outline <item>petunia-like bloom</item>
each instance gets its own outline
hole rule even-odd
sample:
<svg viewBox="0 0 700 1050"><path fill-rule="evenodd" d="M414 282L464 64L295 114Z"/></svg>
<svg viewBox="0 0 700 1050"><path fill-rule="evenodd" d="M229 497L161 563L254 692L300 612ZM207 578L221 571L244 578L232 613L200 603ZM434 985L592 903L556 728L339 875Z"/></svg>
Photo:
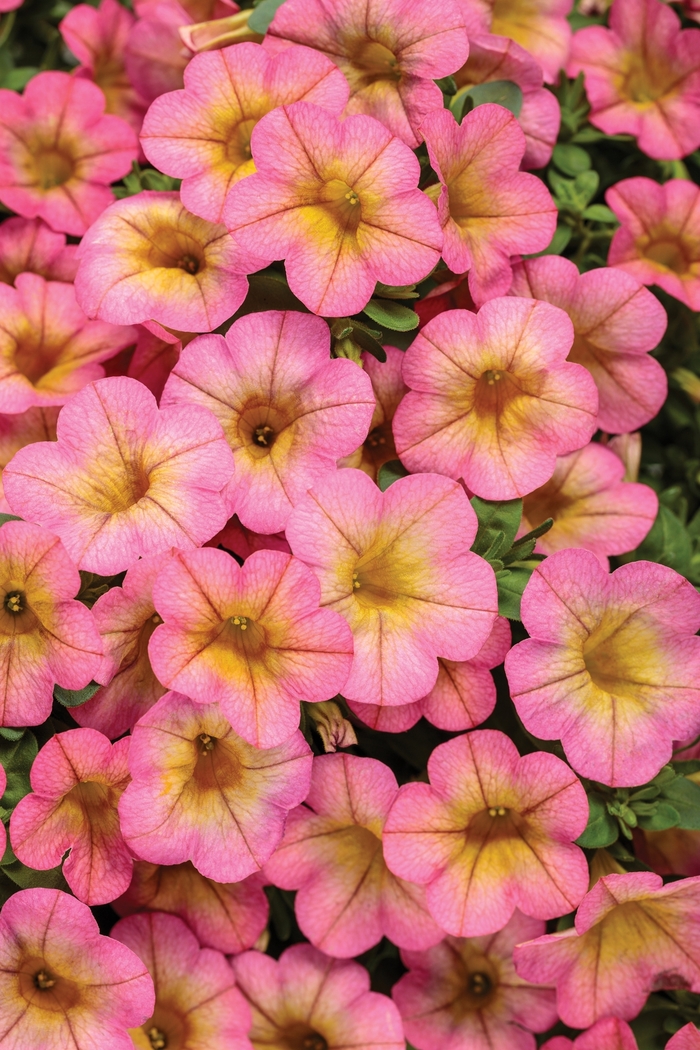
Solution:
<svg viewBox="0 0 700 1050"><path fill-rule="evenodd" d="M642 542L654 523L658 509L658 496L648 485L623 481L626 466L611 449L593 442L578 451L558 458L554 473L548 482L524 498L521 531L525 533L551 517L554 521L553 528L538 540L537 551L547 554L573 547L583 548L593 552L607 571L608 557L633 550Z"/></svg>
<svg viewBox="0 0 700 1050"><path fill-rule="evenodd" d="M283 531L295 503L329 472L335 473L337 459L352 452L367 435L375 403L370 379L354 362L342 359L330 360L330 329L323 319L295 311L270 311L243 316L230 327L225 338L219 335L203 335L185 347L165 386L161 400L162 406L200 405L211 410L221 424L234 455L235 471L227 492L229 504L244 526L263 534Z"/></svg>
<svg viewBox="0 0 700 1050"><path fill-rule="evenodd" d="M385 823L383 844L387 866L398 876L425 886L428 907L434 919L447 933L460 937L482 936L502 930L517 908L526 915L545 920L574 910L588 887L588 866L583 852L573 842L586 827L589 809L584 789L572 770L556 756L540 751L521 757L510 738L496 730L476 730L437 746L428 760L429 784L413 783L402 786Z"/></svg>
<svg viewBox="0 0 700 1050"><path fill-rule="evenodd" d="M453 73L467 60L468 40L458 0L441 0L439 20L432 10L416 0L337 0L332 5L320 0L286 0L285 6L277 9L264 41L265 47L274 52L295 44L304 44L324 52L338 65L351 85L347 113L368 114L380 120L391 132L413 148L421 142L420 124L426 115L442 106L442 97L433 81Z"/></svg>
<svg viewBox="0 0 700 1050"><path fill-rule="evenodd" d="M111 745L107 738L93 729L80 728L56 734L42 747L32 765L30 777L32 792L21 799L11 815L10 830L12 847L20 862L34 869L47 870L60 865L63 857L69 851L63 866L63 873L73 893L87 905L108 904L126 890L131 880L132 858L122 837L117 809L117 803L129 780L127 763L129 737Z"/></svg>
<svg viewBox="0 0 700 1050"><path fill-rule="evenodd" d="M125 945L145 964L153 979L155 990L155 1008L150 1018L130 1033L136 1050L201 1050L251 1050L247 1035L251 1020L250 1008L236 987L233 971L222 952L200 946L194 934L182 920L173 915L148 913L123 918L112 928L110 936Z"/></svg>
<svg viewBox="0 0 700 1050"><path fill-rule="evenodd" d="M277 56L272 56L256 43L244 42L230 47L196 55L187 67L184 76L185 89L160 96L149 108L140 140L149 160L167 175L182 177L181 200L190 211L212 222L220 223L227 192L234 183L255 171L250 142L253 129L260 118L277 106L303 100L320 105L340 116L348 99L348 82L329 58L309 48L293 47Z"/></svg>
<svg viewBox="0 0 700 1050"><path fill-rule="evenodd" d="M289 814L284 837L265 867L265 877L283 889L296 890L295 911L300 928L314 946L333 956L347 958L364 953L385 936L403 948L423 949L437 943L444 934L427 913L424 889L394 876L386 866L382 851L382 832L386 818L399 789L392 769L376 759L336 753L314 758L311 785L305 804Z"/></svg>
<svg viewBox="0 0 700 1050"><path fill-rule="evenodd" d="M95 381L74 396L62 410L57 425L57 442L40 442L19 450L3 473L4 493L15 514L42 524L58 533L79 568L109 576L129 568L140 557L161 553L174 546L189 548L204 542L220 530L228 517L222 493L233 471L232 456L217 420L202 407L188 406L159 410L152 394L139 382L121 376Z"/></svg>
<svg viewBox="0 0 700 1050"><path fill-rule="evenodd" d="M127 123L117 116L104 114L105 100L103 93L95 84L59 71L44 71L31 78L22 95L3 88L0 93L0 202L25 218L43 218L54 230L80 236L114 199L109 184L127 174L138 151L136 135Z"/></svg>
<svg viewBox="0 0 700 1050"><path fill-rule="evenodd" d="M202 946L213 948L228 954L235 954L253 947L268 923L269 904L262 886L262 877L256 873L237 883L219 883L204 877L188 861L182 864L162 866L143 861L135 861L132 881L126 893L111 904L114 909L121 917L145 910L174 914L183 919L194 933Z"/></svg>
<svg viewBox="0 0 700 1050"><path fill-rule="evenodd" d="M19 274L27 272L36 273L52 281L73 281L77 267L76 251L78 245L66 245L66 234L56 233L40 219L24 219L20 217L11 217L0 223L0 281L12 285Z"/></svg>
<svg viewBox="0 0 700 1050"><path fill-rule="evenodd" d="M469 291L477 306L508 291L512 282L511 255L539 252L548 246L556 228L557 208L542 179L519 170L525 149L525 137L515 117L504 107L488 103L473 109L459 125L450 110L440 109L430 114L421 125L431 163L440 181L427 192L436 200L444 239L442 254L449 269L457 274L469 271Z"/></svg>
<svg viewBox="0 0 700 1050"><path fill-rule="evenodd" d="M679 988L700 992L700 953L698 949L700 929L700 878L683 879L663 886L661 876L646 872L606 875L598 880L579 906L574 927L558 934L545 935L515 947L514 958L518 974L529 981L556 985L558 1013L566 1025L584 1029L609 1014L625 1020L633 1019L643 1007L649 992L668 988Z"/></svg>
<svg viewBox="0 0 700 1050"><path fill-rule="evenodd" d="M618 788L646 783L671 759L672 741L700 731L700 637L700 596L692 585L671 568L642 560L624 565L608 576L593 552L574 549L554 553L537 567L525 589L521 605L522 621L531 637L513 647L505 659L505 667L514 704L527 730L541 739L560 738L569 761L578 774Z"/></svg>
<svg viewBox="0 0 700 1050"><path fill-rule="evenodd" d="M694 1024L690 1023L681 1028L667 1043L667 1050L700 1050L700 1033Z"/></svg>
<svg viewBox="0 0 700 1050"><path fill-rule="evenodd" d="M184 333L174 333L155 322L137 326L138 335L135 349L127 370L127 375L142 382L159 400L171 370L177 362L186 338L190 339L195 337Z"/></svg>
<svg viewBox="0 0 700 1050"><path fill-rule="evenodd" d="M544 78L548 83L556 82L560 70L567 62L571 39L571 29L567 18L573 6L572 0L460 0L462 10L470 40L487 32L512 39L533 56L542 67Z"/></svg>
<svg viewBox="0 0 700 1050"><path fill-rule="evenodd" d="M636 136L639 148L651 158L676 159L688 155L700 145L700 29L682 29L679 17L669 5L658 0L615 0L610 11L608 28L599 25L589 26L578 31L573 38L567 72L574 77L583 71L587 96L591 106L589 121L608 135L626 133Z"/></svg>
<svg viewBox="0 0 700 1050"><path fill-rule="evenodd" d="M39 725L50 716L54 683L69 689L81 689L91 681L101 662L102 646L92 614L83 604L73 600L80 588L80 577L59 539L48 531L24 521L8 521L0 529L0 569L2 581L0 593L0 723L4 726Z"/></svg>
<svg viewBox="0 0 700 1050"><path fill-rule="evenodd" d="M287 811L300 804L308 791L311 769L311 751L299 731L279 746L262 750L248 744L231 729L218 703L199 704L177 693L167 693L139 721L132 731L129 764L132 780L120 800L119 809L124 838L139 858L156 864L175 865L189 860L202 875L218 882L236 882L261 869L282 837Z"/></svg>
<svg viewBox="0 0 700 1050"><path fill-rule="evenodd" d="M63 891L35 887L17 892L6 901L0 915L0 998L3 1003L0 1040L8 1050L59 1050L69 1047L109 1046L110 1050L134 1050L128 1029L139 1025L152 1013L154 1001L153 981L141 961L128 947L100 934L97 923L87 906Z"/></svg>
<svg viewBox="0 0 700 1050"><path fill-rule="evenodd" d="M26 445L40 441L55 441L57 420L60 408L32 408L21 414L0 414L0 513L12 513L5 498L2 483L2 472L18 450Z"/></svg>
<svg viewBox="0 0 700 1050"><path fill-rule="evenodd" d="M401 1020L396 1006L387 996L371 991L368 971L353 960L333 960L308 944L296 944L284 951L278 961L257 951L243 953L232 960L237 985L251 1007L253 1023L249 1034L254 1050L284 1050L297 1046L306 1050L343 1050L348 1047L358 1050L404 1050L405 1042Z"/></svg>
<svg viewBox="0 0 700 1050"><path fill-rule="evenodd" d="M434 474L401 478L382 493L366 473L348 468L328 477L295 506L285 533L294 554L313 569L321 582L321 604L342 614L350 625L355 646L350 674L341 691L348 700L368 704L398 706L422 698L434 687L438 672L437 656L456 661L468 660L478 652L491 631L497 610L494 573L487 563L469 550L477 529L476 516L462 487Z"/></svg>
<svg viewBox="0 0 700 1050"><path fill-rule="evenodd" d="M234 515L219 533L208 542L206 546L221 547L237 555L239 559L245 560L253 553L258 550L278 550L291 555L291 550L283 533L263 535L252 531L242 526L238 518Z"/></svg>
<svg viewBox="0 0 700 1050"><path fill-rule="evenodd" d="M80 263L75 283L78 301L88 315L117 324L132 324L152 319L170 328L187 332L211 331L232 315L246 298L248 284L244 274L246 259L223 226L210 223L188 212L180 202L178 193L145 191L114 204L94 223L80 244ZM253 260L249 270L259 269L259 260Z"/></svg>
<svg viewBox="0 0 700 1050"><path fill-rule="evenodd" d="M402 375L410 390L397 409L393 426L397 452L409 471L435 471L455 479L462 478L470 491L487 500L513 499L533 491L552 477L557 456L580 448L590 440L597 426L598 398L594 382L584 367L567 361L573 335L571 322L564 312L544 302L504 297L488 301L476 315L466 310L445 311L426 324L406 352Z"/></svg>
<svg viewBox="0 0 700 1050"><path fill-rule="evenodd" d="M700 310L700 187L687 179L672 179L661 185L650 178L634 177L617 183L606 192L606 201L622 224L613 236L608 257L609 264L632 275L644 284L655 284L694 310Z"/></svg>
<svg viewBox="0 0 700 1050"><path fill-rule="evenodd" d="M232 186L224 210L224 221L246 255L285 260L289 287L312 312L329 316L351 315L363 309L379 281L394 285L408 285L424 279L437 263L443 241L435 206L418 188L420 167L414 153L377 120L367 116L351 116L342 121L325 109L304 101L270 111L254 127L250 143L257 172Z"/></svg>
<svg viewBox="0 0 700 1050"><path fill-rule="evenodd" d="M542 1050L638 1050L636 1040L632 1031L626 1021L613 1017L598 1020L593 1026L573 1040L563 1036L556 1036L543 1044ZM666 1046L671 1048L672 1039Z"/></svg>
<svg viewBox="0 0 700 1050"><path fill-rule="evenodd" d="M203 704L216 697L223 713L238 734L255 747L271 747L291 738L299 723L299 701L325 701L343 689L352 660L352 636L342 617L330 609L319 609L320 588L314 573L300 560L280 551L260 550L251 555L242 567L225 551L207 548L194 551L178 551L160 573L153 587L155 606L165 623L156 629L149 643L151 665L162 684L182 692Z"/></svg>
<svg viewBox="0 0 700 1050"><path fill-rule="evenodd" d="M418 1050L535 1050L534 1032L544 1031L557 1021L554 990L550 988L534 986L517 976L513 963L513 949L517 943L540 936L544 931L544 922L524 916L516 911L506 926L493 936L468 939L449 937L427 951L401 951L401 958L410 971L393 986L392 995L401 1012L406 1036Z"/></svg>
<svg viewBox="0 0 700 1050"><path fill-rule="evenodd" d="M597 268L580 275L574 262L557 256L547 256L524 261L514 267L512 294L548 302L567 312L574 326L574 341L568 360L585 366L594 378L599 394L598 423L601 428L614 434L631 431L645 424L658 413L667 395L667 380L663 367L647 353L658 345L666 328L666 313L658 299L630 275L614 268Z"/></svg>
<svg viewBox="0 0 700 1050"><path fill-rule="evenodd" d="M372 355L366 352L362 354L362 368L370 378L375 401L375 405L368 433L363 442L351 455L341 458L337 464L342 467L358 467L376 481L379 471L384 464L397 458L392 429L392 422L397 406L407 390L402 378L402 368L404 352L388 344L384 349L387 361L381 363Z"/></svg>

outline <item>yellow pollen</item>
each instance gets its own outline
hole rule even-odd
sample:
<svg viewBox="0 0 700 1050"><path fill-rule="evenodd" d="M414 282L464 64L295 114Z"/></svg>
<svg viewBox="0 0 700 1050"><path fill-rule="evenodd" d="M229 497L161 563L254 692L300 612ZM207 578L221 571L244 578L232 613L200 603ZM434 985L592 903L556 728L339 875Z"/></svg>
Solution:
<svg viewBox="0 0 700 1050"><path fill-rule="evenodd" d="M158 625L164 622L163 621L163 620L157 613L152 616L151 620L154 624Z"/></svg>
<svg viewBox="0 0 700 1050"><path fill-rule="evenodd" d="M485 374L486 374L487 380L488 385L493 385L503 377L499 371L488 370Z"/></svg>
<svg viewBox="0 0 700 1050"><path fill-rule="evenodd" d="M248 625L247 624L247 619L248 618L244 617L235 616L231 618L231 623L236 626L239 626L241 630L246 630Z"/></svg>
<svg viewBox="0 0 700 1050"><path fill-rule="evenodd" d="M49 975L45 970L41 970L34 976L34 983L39 990L48 990L54 987L57 981Z"/></svg>
<svg viewBox="0 0 700 1050"><path fill-rule="evenodd" d="M6 597L5 605L9 612L16 613L20 612L22 607L21 594L11 594Z"/></svg>
<svg viewBox="0 0 700 1050"><path fill-rule="evenodd" d="M164 1032L155 1026L152 1026L146 1033L150 1043L152 1050L166 1050L168 1043L167 1038Z"/></svg>
<svg viewBox="0 0 700 1050"><path fill-rule="evenodd" d="M358 580L358 573L356 572L354 573L353 574L353 588L355 589L359 589L361 585L359 581Z"/></svg>
<svg viewBox="0 0 700 1050"><path fill-rule="evenodd" d="M351 205L355 205L359 203L359 197L354 190L350 190L345 194L345 198Z"/></svg>
<svg viewBox="0 0 700 1050"><path fill-rule="evenodd" d="M490 807L488 812L491 817L495 817L497 816L502 817L506 815L506 809L502 806L497 807Z"/></svg>
<svg viewBox="0 0 700 1050"><path fill-rule="evenodd" d="M199 735L199 739L202 744L203 751L210 751L214 749L215 739L205 732Z"/></svg>

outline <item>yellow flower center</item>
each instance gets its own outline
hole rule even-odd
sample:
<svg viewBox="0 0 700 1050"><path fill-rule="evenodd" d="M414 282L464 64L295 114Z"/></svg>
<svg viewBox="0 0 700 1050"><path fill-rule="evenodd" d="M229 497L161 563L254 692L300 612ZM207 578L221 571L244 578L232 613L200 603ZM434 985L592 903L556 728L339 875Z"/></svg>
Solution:
<svg viewBox="0 0 700 1050"><path fill-rule="evenodd" d="M19 590L5 594L4 605L8 612L15 614L21 613L26 607L26 598L23 592Z"/></svg>
<svg viewBox="0 0 700 1050"><path fill-rule="evenodd" d="M350 59L352 63L361 74L364 82L369 84L381 80L387 80L400 81L402 74L398 61L394 53L387 47L378 41L365 38L361 38L350 51Z"/></svg>
<svg viewBox="0 0 700 1050"><path fill-rule="evenodd" d="M40 969L34 976L34 983L37 989L41 991L45 991L54 988L56 984L56 978L50 975L48 971L44 969Z"/></svg>
<svg viewBox="0 0 700 1050"><path fill-rule="evenodd" d="M508 811L505 807L501 806L496 807L490 807L488 811L490 816L493 818L498 817L503 817L507 815Z"/></svg>
<svg viewBox="0 0 700 1050"><path fill-rule="evenodd" d="M192 275L196 275L198 273L200 265L200 260L192 254L186 253L177 262L177 267Z"/></svg>
<svg viewBox="0 0 700 1050"><path fill-rule="evenodd" d="M469 993L476 997L482 998L488 995L491 991L493 987L492 981L490 977L487 973L477 972L469 975L468 984Z"/></svg>
<svg viewBox="0 0 700 1050"><path fill-rule="evenodd" d="M38 151L34 158L38 182L43 190L48 190L64 184L69 181L73 173L74 167L72 159L56 147Z"/></svg>
<svg viewBox="0 0 700 1050"><path fill-rule="evenodd" d="M690 264L682 243L679 238L662 237L651 242L648 247L644 249L644 255L661 268L667 269L679 275L687 273L690 268Z"/></svg>
<svg viewBox="0 0 700 1050"><path fill-rule="evenodd" d="M253 129L257 122L253 118L238 122L230 131L225 144L226 159L236 167L249 163L252 157L250 142Z"/></svg>
<svg viewBox="0 0 700 1050"><path fill-rule="evenodd" d="M160 1028L153 1026L147 1030L147 1036L150 1044L153 1050L167 1050L168 1044L168 1040L166 1035Z"/></svg>
<svg viewBox="0 0 700 1050"><path fill-rule="evenodd" d="M352 232L356 230L362 220L362 208L361 199L356 190L340 179L331 179L322 185L319 192L319 202L327 207L336 221L348 231Z"/></svg>
<svg viewBox="0 0 700 1050"><path fill-rule="evenodd" d="M284 1032L283 1042L278 1045L284 1046L285 1050L328 1050L328 1043L324 1036L314 1030L312 1030L306 1025L295 1025Z"/></svg>
<svg viewBox="0 0 700 1050"><path fill-rule="evenodd" d="M246 631L248 628L248 622L246 617L234 616L230 618L230 622L236 627L239 627L241 631Z"/></svg>
<svg viewBox="0 0 700 1050"><path fill-rule="evenodd" d="M288 427L292 427L301 410L297 397L292 392L278 402L272 403L268 400L253 398L248 401L240 413L232 418L231 424L223 423L230 443L235 448L242 445L253 459L264 459L269 455L272 448ZM293 428L287 436L287 441L293 438ZM288 446L283 442L283 448Z"/></svg>

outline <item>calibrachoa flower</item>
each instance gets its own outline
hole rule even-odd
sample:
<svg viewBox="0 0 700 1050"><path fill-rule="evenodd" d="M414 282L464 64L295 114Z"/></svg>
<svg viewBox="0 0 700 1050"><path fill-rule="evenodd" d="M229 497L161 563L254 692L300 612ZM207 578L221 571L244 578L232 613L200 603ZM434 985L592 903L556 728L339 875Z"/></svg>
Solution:
<svg viewBox="0 0 700 1050"><path fill-rule="evenodd" d="M167 693L139 721L132 731L129 764L132 780L120 800L119 809L124 838L140 859L166 865L181 864L190 859L201 875L219 882L236 882L261 869L282 837L287 811L300 804L308 790L311 768L311 752L299 731L279 746L263 750L250 746L231 729L218 703L199 704L177 693Z"/></svg>
<svg viewBox="0 0 700 1050"><path fill-rule="evenodd" d="M588 868L584 854L572 841L582 833L588 820L588 803L581 783L568 766L551 753L537 752L520 757L510 738L496 730L477 730L437 746L428 760L429 784L413 783L402 786L384 827L384 852L388 867L399 877L426 885L427 905L433 917L446 932L456 936L479 936L501 931L516 909L541 920L571 912L583 897L588 885Z"/></svg>
<svg viewBox="0 0 700 1050"><path fill-rule="evenodd" d="M141 141L147 156L160 170L172 176L182 177L181 198L184 205L195 214L214 222L220 222L227 193L233 183L255 171L250 144L252 130L259 119L276 106L304 100L320 105L339 115L344 109L348 96L348 84L336 66L316 50L294 47L273 58L259 44L244 42L230 47L197 55L187 67L184 76L185 89L160 96L151 106L145 120Z"/></svg>
<svg viewBox="0 0 700 1050"><path fill-rule="evenodd" d="M0 223L0 281L12 285L18 274L26 272L37 273L49 280L64 281L73 281L77 267L76 253L78 245L66 245L66 234L56 233L40 219L24 219L20 217L11 217Z"/></svg>
<svg viewBox="0 0 700 1050"><path fill-rule="evenodd" d="M608 135L628 133L636 136L639 148L649 156L660 159L682 158L700 146L700 29L682 29L679 17L669 5L658 0L615 0L610 10L609 27L589 26L578 31L573 38L567 72L574 77L581 71L585 74L586 93L591 106L589 121Z"/></svg>
<svg viewBox="0 0 700 1050"><path fill-rule="evenodd" d="M700 1033L694 1024L690 1023L681 1028L667 1043L667 1050L700 1050Z"/></svg>
<svg viewBox="0 0 700 1050"><path fill-rule="evenodd" d="M232 476L232 456L217 420L198 405L159 410L152 394L138 382L121 376L96 381L75 395L61 412L57 427L58 442L40 442L19 450L3 473L4 493L15 513L53 529L61 538L74 561L84 570L110 575L127 569L140 557L163 552L174 546L189 548L204 542L221 529L228 516L221 493Z"/></svg>
<svg viewBox="0 0 700 1050"><path fill-rule="evenodd" d="M171 370L178 361L184 341L194 337L183 333L174 333L155 322L147 322L147 324L137 326L138 335L135 349L127 370L127 375L142 382L159 399Z"/></svg>
<svg viewBox="0 0 700 1050"><path fill-rule="evenodd" d="M574 927L558 934L545 935L516 947L514 955L517 972L528 981L557 985L557 1010L564 1023L576 1028L588 1027L601 1018L610 1015L623 1019L633 1019L643 1006L650 991L676 987L700 992L700 953L698 949L700 890L700 878L683 879L664 886L659 875L646 872L607 875L598 880L579 906Z"/></svg>
<svg viewBox="0 0 700 1050"><path fill-rule="evenodd" d="M285 533L294 553L313 568L321 583L321 604L342 614L351 626L355 651L350 674L341 691L348 700L395 707L424 697L434 687L438 671L437 656L456 661L471 659L479 650L491 631L497 610L494 573L488 564L469 550L477 529L476 516L461 486L435 474L402 478L382 493L366 473L348 468L326 478L295 506Z"/></svg>
<svg viewBox="0 0 700 1050"><path fill-rule="evenodd" d="M285 538L284 533L270 534L265 535L254 532L242 526L235 514L219 533L205 545L215 547L221 546L237 555L240 559L244 560L257 550L278 550L291 555L291 550Z"/></svg>
<svg viewBox="0 0 700 1050"><path fill-rule="evenodd" d="M149 644L150 660L160 682L206 704L215 696L235 731L256 747L271 747L291 738L299 723L299 701L326 701L343 688L352 660L352 636L341 616L331 610L319 609L319 581L299 559L280 551L260 550L251 555L242 567L225 551L205 547L193 552L178 551L157 577L153 591L155 606L165 623L156 629Z"/></svg>
<svg viewBox="0 0 700 1050"><path fill-rule="evenodd" d="M257 873L238 883L221 883L205 878L188 861L182 864L161 866L138 860L134 865L132 882L125 894L111 905L122 916L145 910L171 913L183 919L194 933L202 945L230 954L236 954L252 947L267 925L269 910L268 900L262 887L262 877Z"/></svg>
<svg viewBox="0 0 700 1050"><path fill-rule="evenodd" d="M401 947L422 949L438 942L444 934L426 912L424 889L395 877L387 868L382 854L382 832L386 818L399 789L392 769L376 759L344 754L329 754L314 758L311 785L305 804L290 812L284 838L265 867L265 875L274 885L298 891L294 908L300 928L313 945L331 955L346 958L365 952L385 936Z"/></svg>
<svg viewBox="0 0 700 1050"><path fill-rule="evenodd" d="M367 434L375 404L370 378L352 361L330 358L330 331L325 320L295 311L270 311L244 316L232 324L225 338L218 335L200 336L184 349L167 382L161 400L162 406L194 404L208 408L218 417L234 455L235 471L227 492L229 503L244 526L265 534L283 531L295 503L329 472L335 472L337 459L352 452Z"/></svg>
<svg viewBox="0 0 700 1050"><path fill-rule="evenodd" d="M543 1044L542 1050L589 1050L637 1050L637 1043L632 1031L626 1022L617 1018L611 1017L602 1019L573 1041L564 1036L554 1037ZM666 1046L671 1048L672 1039Z"/></svg>
<svg viewBox="0 0 700 1050"><path fill-rule="evenodd" d="M109 184L127 174L137 154L136 136L128 124L116 116L104 114L105 97L94 83L57 71L44 71L31 78L21 97L16 91L0 90L0 202L25 218L43 218L54 230L80 236L114 199Z"/></svg>
<svg viewBox="0 0 700 1050"><path fill-rule="evenodd" d="M20 861L32 868L46 870L59 866L65 854L69 851L63 866L63 873L73 893L81 900L91 905L108 903L125 891L131 882L132 859L122 837L117 809L117 803L129 780L127 762L129 739L125 738L112 745L107 738L93 729L81 728L54 734L39 752L31 768L30 780L32 791L20 800L11 816L10 831L12 848Z"/></svg>
<svg viewBox="0 0 700 1050"><path fill-rule="evenodd" d="M567 18L572 8L572 0L460 0L470 40L487 32L513 39L540 63L546 82L551 83L556 81L561 68L567 61L572 33Z"/></svg>
<svg viewBox="0 0 700 1050"><path fill-rule="evenodd" d="M594 378L599 394L598 422L601 428L613 433L627 432L642 426L657 414L666 397L667 381L663 367L647 353L660 342L666 327L666 313L658 299L639 284L636 278L613 268L597 268L580 275L575 263L557 256L547 256L537 259L527 260L515 266L512 294L549 302L567 312L574 326L574 342L568 360L585 366Z"/></svg>
<svg viewBox="0 0 700 1050"><path fill-rule="evenodd" d="M469 290L477 306L508 291L512 282L511 255L542 251L550 243L556 226L557 208L544 183L533 175L519 171L525 148L525 137L515 117L504 107L488 103L477 107L459 125L448 109L435 110L421 124L432 166L441 181L427 192L436 200L444 237L442 253L447 266L455 273L469 272Z"/></svg>
<svg viewBox="0 0 700 1050"><path fill-rule="evenodd" d="M342 121L327 110L304 101L280 107L265 115L252 131L251 146L257 173L237 182L229 192L223 218L244 252L285 261L289 287L312 312L336 317L361 311L373 293L377 281L395 285L407 285L423 279L437 263L443 241L434 205L418 188L420 167L414 153L377 120L367 116L351 116Z"/></svg>
<svg viewBox="0 0 700 1050"><path fill-rule="evenodd" d="M8 521L0 529L0 573L2 578L0 620L0 724L7 726L38 725L50 717L54 682L68 689L81 689L91 681L101 662L102 645L92 614L83 604L73 600L81 586L79 574L56 536L38 526L24 522Z"/></svg>
<svg viewBox="0 0 700 1050"><path fill-rule="evenodd" d="M636 176L617 183L606 192L606 201L622 223L612 238L608 258L610 265L626 271L645 284L655 284L694 310L700 310L700 187L686 179L672 179L662 185L651 179Z"/></svg>
<svg viewBox="0 0 700 1050"><path fill-rule="evenodd" d="M294 43L307 45L325 52L340 68L351 86L347 113L368 114L379 119L388 129L413 148L421 141L419 127L426 114L442 107L442 96L433 81L455 72L468 58L468 42L459 3L454 0L441 0L439 20L430 8L413 0L339 0L331 6L321 0L286 0L286 4L277 10L263 43L270 51L277 51Z"/></svg>
<svg viewBox="0 0 700 1050"><path fill-rule="evenodd" d="M142 960L153 978L156 999L154 1013L131 1035L137 1050L201 1050L249 1050L250 1044L246 1037L251 1021L250 1009L236 987L232 969L222 953L200 945L192 932L182 920L172 915L149 913L122 918L112 929L110 936L125 945Z"/></svg>
<svg viewBox="0 0 700 1050"><path fill-rule="evenodd" d="M366 352L362 353L362 368L371 380L375 404L368 434L361 445L350 455L341 459L338 465L345 467L358 467L375 480L382 465L397 458L392 429L392 422L397 406L407 390L402 378L404 352L388 344L384 349L387 361L381 363L372 355Z"/></svg>
<svg viewBox="0 0 700 1050"><path fill-rule="evenodd" d="M32 408L21 414L0 414L0 513L12 513L5 498L2 483L2 472L18 450L26 445L40 441L56 441L56 426L59 410L58 406L53 408Z"/></svg>
<svg viewBox="0 0 700 1050"><path fill-rule="evenodd" d="M474 494L489 500L512 499L532 491L551 478L558 455L580 448L589 441L597 426L597 394L593 380L581 365L566 362L573 336L571 323L566 314L548 303L505 297L488 301L477 314L455 309L438 315L424 327L406 352L402 376L410 388L397 410L392 427L400 459L410 471L435 471L463 481Z"/></svg>
<svg viewBox="0 0 700 1050"><path fill-rule="evenodd" d="M0 1026L0 1044L20 1050L57 1050L64 1047L110 1046L110 1050L134 1050L127 1029L139 1025L152 1013L154 1001L153 981L141 961L128 947L102 935L88 907L60 890L34 888L18 891L5 902L0 915L0 998L3 1005Z"/></svg>
<svg viewBox="0 0 700 1050"><path fill-rule="evenodd" d="M569 761L579 774L612 786L636 786L650 780L671 757L672 741L700 730L700 638L695 637L700 624L700 596L692 585L671 568L649 562L632 562L608 575L592 552L574 549L556 552L538 566L524 591L521 608L522 620L531 637L517 644L506 657L505 666L514 704L527 730L542 739L560 738Z"/></svg>
<svg viewBox="0 0 700 1050"><path fill-rule="evenodd" d="M80 244L80 263L75 283L78 301L88 315L119 324L131 324L152 319L171 328L184 331L210 331L232 315L245 299L248 285L243 272L245 258L223 226L210 223L188 212L181 203L177 193L145 191L114 204L94 223ZM254 260L249 270L259 269L260 261Z"/></svg>
<svg viewBox="0 0 700 1050"><path fill-rule="evenodd" d="M516 975L512 958L516 943L539 936L544 932L544 922L521 915L517 910L506 926L493 936L470 939L448 937L427 951L401 951L401 958L410 971L393 986L392 995L401 1012L406 1036L418 1050L535 1050L536 1043L532 1032L546 1031L557 1019L554 991L550 988L533 986Z"/></svg>
<svg viewBox="0 0 700 1050"><path fill-rule="evenodd" d="M255 1050L284 1050L291 1046L312 1050L381 1050L404 1050L405 1042L401 1020L395 1004L386 996L371 991L368 971L353 960L333 960L308 944L296 944L284 951L277 961L257 951L243 953L232 960L237 985L251 1007L253 1022L249 1037Z"/></svg>

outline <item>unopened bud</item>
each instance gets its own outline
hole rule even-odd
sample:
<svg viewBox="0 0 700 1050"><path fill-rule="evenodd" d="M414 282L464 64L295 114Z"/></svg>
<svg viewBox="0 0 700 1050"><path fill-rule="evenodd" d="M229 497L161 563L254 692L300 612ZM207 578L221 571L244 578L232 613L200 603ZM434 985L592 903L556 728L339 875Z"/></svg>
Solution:
<svg viewBox="0 0 700 1050"><path fill-rule="evenodd" d="M672 372L672 377L690 398L695 402L700 404L700 377L686 368L678 368Z"/></svg>
<svg viewBox="0 0 700 1050"><path fill-rule="evenodd" d="M357 744L357 739L353 726L344 716L337 702L331 701L307 704L306 713L321 739L326 753L335 751L339 748L346 748Z"/></svg>
<svg viewBox="0 0 700 1050"><path fill-rule="evenodd" d="M236 13L227 17L179 27L179 34L186 47L192 52L197 53L219 49L232 44L246 41L259 42L263 41L263 35L248 29L248 19L254 9L250 8Z"/></svg>
<svg viewBox="0 0 700 1050"><path fill-rule="evenodd" d="M616 436L609 440L607 447L622 461L625 467L624 482L636 482L638 478L641 460L642 442L640 432L635 432Z"/></svg>

